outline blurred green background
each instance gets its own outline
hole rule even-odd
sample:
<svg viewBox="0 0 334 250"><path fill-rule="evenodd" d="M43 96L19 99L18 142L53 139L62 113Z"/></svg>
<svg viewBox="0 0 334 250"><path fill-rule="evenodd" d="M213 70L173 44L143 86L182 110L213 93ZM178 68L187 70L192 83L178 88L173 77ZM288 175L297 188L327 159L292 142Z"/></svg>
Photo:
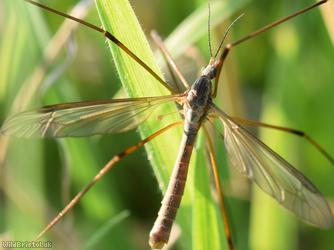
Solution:
<svg viewBox="0 0 334 250"><path fill-rule="evenodd" d="M333 110L334 86L333 81L334 51L329 31L333 22L324 23L322 12L318 9L305 14L234 49L229 56L222 75L223 81L218 104L230 114L303 130L320 143L330 154L334 156L334 121ZM97 171L116 153L141 139L135 130L128 133L67 140L12 139L7 150L7 138L1 138L0 151L1 163L0 176L1 185L0 202L0 239L30 240L70 198L82 188ZM48 236L56 249L148 249L147 241L149 232L159 207L161 195L144 149L126 158L86 195L80 203ZM223 176L229 210L233 226L233 233L238 249L274 250L289 249L334 249L334 230L325 231L306 225L270 199L263 192L251 187L245 178L232 171L227 178ZM28 80L41 61L43 50L64 20L60 17L46 13L20 0L1 0L0 5L0 82L1 122L7 116L23 83ZM119 93L121 85L105 41L99 34L82 27L74 32L72 41L64 45L77 47L64 74L58 78L58 73L67 61L65 48L58 58L52 61L41 89L32 91L32 99L26 109L53 103L110 98ZM270 146L305 174L321 191L328 199L332 207L334 191L332 181L334 174L333 166L317 151L302 139L281 132L265 129L259 131L253 130ZM231 21L242 13L246 14L233 28L229 40L235 40L266 24L314 2L312 1L293 3L287 1L227 1L224 7L232 12L232 17L222 15L223 24L213 27L213 47L216 48L224 30ZM131 3L145 32L156 29L162 37L168 37L184 19L193 14L199 8L207 12L207 1L166 1L138 0ZM208 61L206 21L199 23L203 30L195 29L202 36L187 53L193 66L194 61ZM66 12L79 1L42 1L47 5ZM172 249L202 249L190 243L181 244L192 239L182 235ZM226 161L222 143L217 142L219 165L226 172ZM94 3L85 20L101 26ZM183 57L178 59L181 68L190 74ZM184 43L196 37L196 33L186 37ZM24 89L22 98L27 98L29 91ZM53 82L52 87L46 88L47 82ZM334 8L329 5L325 6L332 12ZM49 80L56 76L57 81Z"/></svg>

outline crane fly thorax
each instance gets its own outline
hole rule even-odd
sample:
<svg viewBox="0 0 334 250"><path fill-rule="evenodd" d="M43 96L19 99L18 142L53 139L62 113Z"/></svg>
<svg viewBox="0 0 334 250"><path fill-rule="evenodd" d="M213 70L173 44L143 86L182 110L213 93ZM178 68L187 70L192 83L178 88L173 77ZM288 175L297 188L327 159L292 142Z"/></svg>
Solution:
<svg viewBox="0 0 334 250"><path fill-rule="evenodd" d="M191 124L195 126L200 126L200 124L205 117L207 113L208 107L209 102L211 102L211 79L207 76L202 75L194 82L192 86L187 95L186 101L184 106L185 120Z"/></svg>

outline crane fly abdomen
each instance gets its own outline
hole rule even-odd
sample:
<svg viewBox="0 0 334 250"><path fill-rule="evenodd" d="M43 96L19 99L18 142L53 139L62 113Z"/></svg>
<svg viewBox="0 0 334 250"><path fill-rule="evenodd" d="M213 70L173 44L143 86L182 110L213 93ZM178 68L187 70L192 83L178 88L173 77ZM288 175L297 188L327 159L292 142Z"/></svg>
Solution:
<svg viewBox="0 0 334 250"><path fill-rule="evenodd" d="M184 190L187 177L189 163L197 133L188 135L184 132L179 150L179 154L173 170L167 190L161 203L162 205L158 213L158 216L150 233L150 237L149 242L150 246L154 249L159 249L163 247L168 241L173 223L175 219L177 211L180 205Z"/></svg>

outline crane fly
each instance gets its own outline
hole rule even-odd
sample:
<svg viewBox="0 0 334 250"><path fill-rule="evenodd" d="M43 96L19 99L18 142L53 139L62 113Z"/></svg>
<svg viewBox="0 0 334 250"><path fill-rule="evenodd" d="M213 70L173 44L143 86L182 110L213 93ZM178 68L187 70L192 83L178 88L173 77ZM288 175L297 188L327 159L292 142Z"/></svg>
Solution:
<svg viewBox="0 0 334 250"><path fill-rule="evenodd" d="M211 60L194 83L190 86L181 74L157 34L153 34L153 38L156 42L176 75L188 90L184 92L179 92L176 87L166 82L120 41L109 32L89 23L30 0L25 1L51 12L73 20L98 32L114 43L145 69L172 94L165 96L117 99L85 102L66 103L46 106L34 111L28 111L15 114L6 120L1 130L3 134L21 137L40 137L47 138L76 137L123 132L136 128L150 117L155 109L167 103L176 103L182 107L181 114L184 119L161 128L150 136L135 144L112 158L82 191L78 193L66 207L55 217L37 237L41 237L59 221L101 177L105 175L115 163L174 126L184 125L184 130L174 168L156 220L150 233L149 245L155 249L162 248L168 241L173 223L180 205L187 177L189 163L199 129L203 127L217 119L223 124L224 131L222 135L231 165L252 180L265 192L274 198L283 206L304 220L318 227L326 229L333 225L333 217L327 201L314 185L301 173L242 126L244 124L269 127L290 132L304 137L310 142L333 163L333 158L317 143L308 136L299 131L248 120L238 119L230 116L214 104L213 100L217 95L220 73L226 58L232 48L288 20L327 2L321 1L270 24L236 41L223 46L225 38L231 26L227 30L223 39L214 55L210 48ZM224 201L221 191L219 178L214 178L217 189L228 243L230 249L234 249L231 233L229 220L224 207ZM214 159L212 159L213 171L216 172Z"/></svg>

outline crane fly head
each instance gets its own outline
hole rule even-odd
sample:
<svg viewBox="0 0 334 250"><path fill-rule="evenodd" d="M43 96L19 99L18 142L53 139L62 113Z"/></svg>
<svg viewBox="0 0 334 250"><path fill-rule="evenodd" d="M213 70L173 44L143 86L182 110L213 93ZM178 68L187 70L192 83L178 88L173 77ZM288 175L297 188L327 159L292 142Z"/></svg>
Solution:
<svg viewBox="0 0 334 250"><path fill-rule="evenodd" d="M216 58L211 58L209 63L206 67L202 69L201 74L201 76L206 76L211 79L214 79L216 76L217 72L217 68L219 64L219 60L214 59Z"/></svg>

